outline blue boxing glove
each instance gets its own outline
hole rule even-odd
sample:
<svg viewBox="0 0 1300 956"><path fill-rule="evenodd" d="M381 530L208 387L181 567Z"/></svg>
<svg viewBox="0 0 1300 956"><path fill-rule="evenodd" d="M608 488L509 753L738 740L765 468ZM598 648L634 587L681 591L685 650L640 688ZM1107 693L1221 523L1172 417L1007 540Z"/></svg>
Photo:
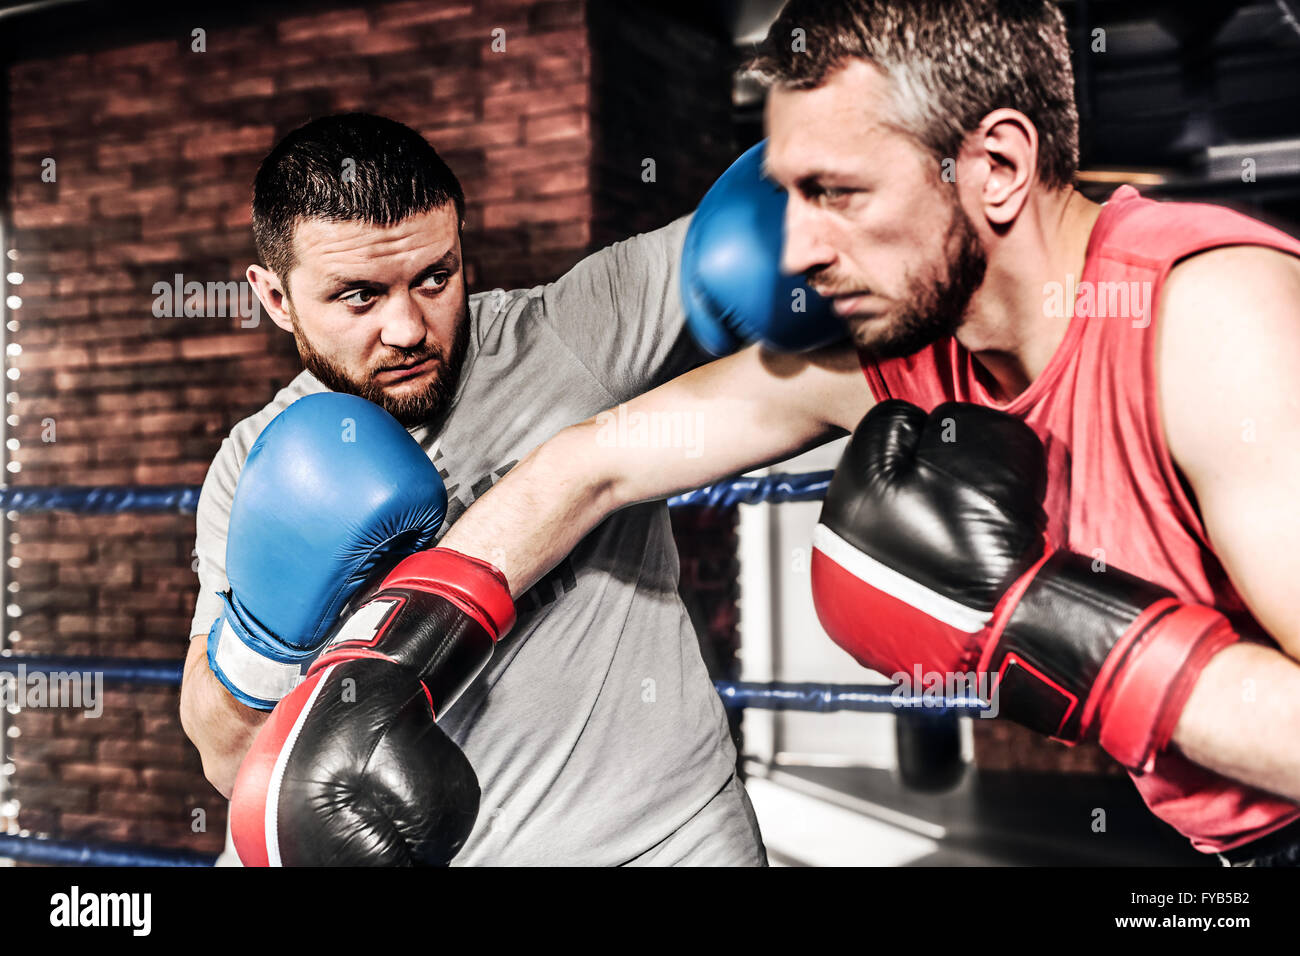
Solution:
<svg viewBox="0 0 1300 956"><path fill-rule="evenodd" d="M435 466L411 435L386 411L360 397L332 392L304 396L284 410L263 429L246 458L231 506L226 557L230 590L221 596L225 607L208 634L208 660L212 671L237 700L251 708L270 710L299 683L352 595L378 571L386 571L396 560L430 546L446 514L447 493Z"/></svg>
<svg viewBox="0 0 1300 956"><path fill-rule="evenodd" d="M786 197L776 184L762 175L765 140L743 153L703 197L687 231L681 261L681 291L688 327L698 343L713 355L725 355L754 340L778 351L796 352L823 346L847 337L847 328L832 312L827 301L808 288L801 276L784 275L780 269Z"/></svg>

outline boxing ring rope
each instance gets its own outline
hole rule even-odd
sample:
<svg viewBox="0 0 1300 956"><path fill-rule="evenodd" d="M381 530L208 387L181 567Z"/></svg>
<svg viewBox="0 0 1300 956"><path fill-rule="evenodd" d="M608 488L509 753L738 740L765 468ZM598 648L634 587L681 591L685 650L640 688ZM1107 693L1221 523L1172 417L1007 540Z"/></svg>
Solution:
<svg viewBox="0 0 1300 956"><path fill-rule="evenodd" d="M816 683L717 681L713 682L726 708L816 712L917 713L939 717L968 714L988 706L982 700L967 697L902 694L894 685L852 685ZM68 486L0 488L0 510L30 513L53 511L78 514L167 513L193 514L197 507L200 485L159 485L155 486ZM122 844L103 844L0 833L0 858L55 865L108 866L209 866L216 856L178 849ZM6 649L0 653L0 674L14 675L82 673L99 676L104 682L145 686L180 686L183 673L183 660L47 655L16 655ZM669 498L668 507L727 507L737 504L777 503L820 500L825 494L832 471L734 478Z"/></svg>
<svg viewBox="0 0 1300 956"><path fill-rule="evenodd" d="M753 682L718 680L713 682L725 707L826 713L844 711L875 713L922 710L937 715L950 712L963 713L986 710L986 702L976 697L903 694L893 685L839 684L808 682ZM16 655L5 653L0 659L0 674L81 674L97 676L110 683L180 687L184 662L162 659L43 655Z"/></svg>
<svg viewBox="0 0 1300 956"><path fill-rule="evenodd" d="M160 485L156 486L76 486L10 487L0 488L0 510L34 513L54 511L78 514L156 513L176 512L190 515L196 511L201 485Z"/></svg>
<svg viewBox="0 0 1300 956"><path fill-rule="evenodd" d="M69 673L99 675L106 682L159 686L180 686L183 669L183 661L178 660L46 655L14 655L7 651L0 655L0 674Z"/></svg>
<svg viewBox="0 0 1300 956"><path fill-rule="evenodd" d="M197 507L201 485L157 485L153 486L64 486L0 488L0 510L33 513L54 511L78 514L169 513L193 514ZM668 507L727 507L737 504L778 503L822 500L833 472L821 471L801 474L775 474L758 477L741 477L705 486L668 499Z"/></svg>
<svg viewBox="0 0 1300 956"><path fill-rule="evenodd" d="M988 706L984 700L974 697L901 693L895 685L871 685L773 682L713 681L725 707L825 713L845 711L869 713L923 712L937 717L952 713L961 714L985 711Z"/></svg>
<svg viewBox="0 0 1300 956"><path fill-rule="evenodd" d="M0 857L31 863L65 866L122 867L211 867L217 856L187 850L151 847L129 844L95 844L69 840L56 840L18 835L0 834Z"/></svg>

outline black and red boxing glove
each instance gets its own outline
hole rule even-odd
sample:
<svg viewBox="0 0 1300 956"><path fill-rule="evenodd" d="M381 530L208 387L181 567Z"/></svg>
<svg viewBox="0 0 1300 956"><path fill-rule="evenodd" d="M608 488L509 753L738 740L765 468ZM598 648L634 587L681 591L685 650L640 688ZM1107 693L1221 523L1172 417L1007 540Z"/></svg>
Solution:
<svg viewBox="0 0 1300 956"><path fill-rule="evenodd" d="M476 819L480 789L469 760L435 723L489 661L496 642L514 624L515 610L505 577L491 565L439 547L412 555L398 564L376 590L340 622L303 682L278 704L258 734L237 775L231 803L231 833L241 861L247 865L447 865L464 844Z"/></svg>
<svg viewBox="0 0 1300 956"><path fill-rule="evenodd" d="M913 675L917 667L930 674L977 675L977 686L995 696L999 714L1068 744L1094 738L1126 768L1144 773L1168 742L1197 677L1213 654L1241 638L1222 614L1212 608L1182 603L1168 590L1116 569L1094 570L1090 557L1051 548L1044 533L1045 453L1035 433L1020 420L996 410L963 403L944 403L929 414L908 403L892 399L876 406L859 424L833 477L814 538L812 582L817 613L828 635L864 665L888 675Z"/></svg>

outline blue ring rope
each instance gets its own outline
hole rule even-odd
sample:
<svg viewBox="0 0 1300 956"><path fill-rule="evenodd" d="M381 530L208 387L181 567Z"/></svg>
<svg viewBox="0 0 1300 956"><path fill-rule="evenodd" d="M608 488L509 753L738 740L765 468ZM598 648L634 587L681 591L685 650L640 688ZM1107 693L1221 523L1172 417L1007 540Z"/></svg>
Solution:
<svg viewBox="0 0 1300 956"><path fill-rule="evenodd" d="M192 485L131 486L44 486L0 488L0 509L22 513L61 512L84 514L163 513L194 514L202 486ZM833 472L821 471L798 474L776 474L759 477L739 477L682 493L668 499L668 507L726 507L738 504L777 503L822 500Z"/></svg>
<svg viewBox="0 0 1300 956"><path fill-rule="evenodd" d="M178 849L121 844L93 844L80 841L57 840L0 833L0 857L29 862L67 866L117 867L122 866L149 867L211 867L216 859L214 855Z"/></svg>
<svg viewBox="0 0 1300 956"><path fill-rule="evenodd" d="M971 697L905 693L893 684L872 685L807 682L751 682L718 680L713 683L726 707L816 712L823 713L842 711L893 713L901 711L923 711L932 713L981 711L987 706L983 700ZM102 674L104 681L178 687L183 675L183 662L163 659L41 655L0 655L0 673L77 673Z"/></svg>

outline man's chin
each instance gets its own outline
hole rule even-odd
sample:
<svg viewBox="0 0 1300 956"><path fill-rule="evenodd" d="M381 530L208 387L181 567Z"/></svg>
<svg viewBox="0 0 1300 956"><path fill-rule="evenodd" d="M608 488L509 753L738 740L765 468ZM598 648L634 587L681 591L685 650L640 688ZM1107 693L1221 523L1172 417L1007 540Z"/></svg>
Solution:
<svg viewBox="0 0 1300 956"><path fill-rule="evenodd" d="M445 392L441 380L442 370L440 365L424 375L386 384L371 376L361 382L343 374L335 367L313 355L308 355L303 357L306 367L327 389L359 396L381 407L405 427L410 428L423 423L441 412L446 403Z"/></svg>
<svg viewBox="0 0 1300 956"><path fill-rule="evenodd" d="M855 316L850 323L850 338L858 351L877 360L905 358L914 355L953 333L955 328L954 324L933 319L929 320L881 313L870 316Z"/></svg>
<svg viewBox="0 0 1300 956"><path fill-rule="evenodd" d="M850 338L859 351L879 358L892 357L897 353L900 347L911 344L906 326L896 315L881 313L855 314L849 321Z"/></svg>
<svg viewBox="0 0 1300 956"><path fill-rule="evenodd" d="M399 400L418 396L434 391L443 372L440 365L436 364L430 369L419 375L389 381L379 376L371 376L370 390Z"/></svg>
<svg viewBox="0 0 1300 956"><path fill-rule="evenodd" d="M374 384L366 397L382 407L407 428L421 424L438 415L443 409L445 402L442 391L437 384L437 375L433 375L416 380L405 381L386 386Z"/></svg>
<svg viewBox="0 0 1300 956"><path fill-rule="evenodd" d="M856 313L846 318L851 338L860 345L865 346L889 333L891 317L881 313Z"/></svg>

